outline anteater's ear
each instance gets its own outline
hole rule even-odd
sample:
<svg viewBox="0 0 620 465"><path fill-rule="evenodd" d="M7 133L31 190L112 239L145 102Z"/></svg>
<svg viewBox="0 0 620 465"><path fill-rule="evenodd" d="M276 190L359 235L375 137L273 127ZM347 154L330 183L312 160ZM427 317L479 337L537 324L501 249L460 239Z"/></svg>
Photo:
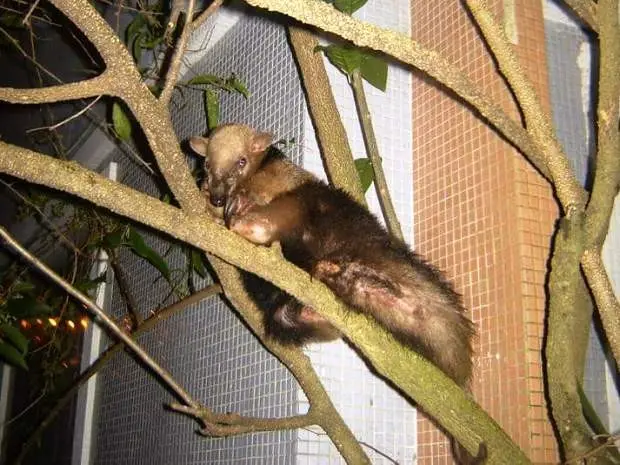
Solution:
<svg viewBox="0 0 620 465"><path fill-rule="evenodd" d="M190 138L189 143L190 147L196 154L206 158L208 142L209 139L204 137L195 136Z"/></svg>
<svg viewBox="0 0 620 465"><path fill-rule="evenodd" d="M251 149L251 153L261 153L266 151L271 144L273 139L273 135L269 133L263 132L255 132L252 138Z"/></svg>

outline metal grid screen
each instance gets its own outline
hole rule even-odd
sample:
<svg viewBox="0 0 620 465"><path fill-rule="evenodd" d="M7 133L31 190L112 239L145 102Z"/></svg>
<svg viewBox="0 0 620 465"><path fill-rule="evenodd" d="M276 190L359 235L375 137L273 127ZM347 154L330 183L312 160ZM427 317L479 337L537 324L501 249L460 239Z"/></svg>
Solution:
<svg viewBox="0 0 620 465"><path fill-rule="evenodd" d="M279 362L266 352L217 296L190 308L157 326L155 330L140 338L140 343L197 399L217 412L232 411L247 415L278 417L292 414L295 409L296 384ZM96 464L239 464L292 464L295 445L293 431L262 433L222 439L201 438L195 434L195 423L187 418L164 411L162 405L173 400L132 358L122 353L101 374L99 381L100 396L95 460ZM259 128L272 130L280 136L299 138L303 131L303 95L282 26L255 17L242 17L224 37L210 48L204 57L185 75L214 74L225 77L233 72L247 84L252 96L246 101L240 96L223 94L221 120L244 122ZM170 303L170 287L152 266L125 253L120 258L127 274L129 287L144 316L163 302ZM187 91L176 95L171 107L173 120L180 139L205 132L204 106L201 93ZM155 196L160 194L136 163L119 158L122 181ZM166 257L172 270L186 267L185 255L176 247ZM150 245L163 256L170 246L167 240L145 233ZM117 317L124 313L116 288L109 310ZM299 157L299 145L290 149L295 158ZM197 280L197 289L208 284Z"/></svg>

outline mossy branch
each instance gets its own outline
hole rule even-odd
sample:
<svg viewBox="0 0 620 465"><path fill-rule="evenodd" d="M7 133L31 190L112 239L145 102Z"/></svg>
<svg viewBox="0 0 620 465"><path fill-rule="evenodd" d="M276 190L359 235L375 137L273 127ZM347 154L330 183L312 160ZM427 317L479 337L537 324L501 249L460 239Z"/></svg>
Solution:
<svg viewBox="0 0 620 465"><path fill-rule="evenodd" d="M323 56L315 51L318 41L314 34L299 27L289 26L288 33L292 51L299 67L301 80L306 92L306 96L309 112L313 122L328 177L332 184L343 189L361 204L365 206L365 200L357 172L353 162L353 157L344 126L340 117L325 68Z"/></svg>

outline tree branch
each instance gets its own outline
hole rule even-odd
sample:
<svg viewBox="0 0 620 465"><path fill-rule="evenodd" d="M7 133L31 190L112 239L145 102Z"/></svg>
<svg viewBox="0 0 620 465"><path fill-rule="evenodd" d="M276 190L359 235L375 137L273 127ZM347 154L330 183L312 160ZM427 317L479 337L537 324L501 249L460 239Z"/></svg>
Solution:
<svg viewBox="0 0 620 465"><path fill-rule="evenodd" d="M588 0L565 0L562 2L573 11L583 23L588 28L595 32L599 32L598 11L598 5L594 1Z"/></svg>
<svg viewBox="0 0 620 465"><path fill-rule="evenodd" d="M316 27L350 41L361 47L367 47L386 54L425 73L452 91L472 109L479 114L508 141L526 156L529 162L545 177L550 177L545 161L539 153L539 149L521 125L514 121L497 105L490 100L452 63L436 52L424 47L406 35L378 27L358 20L338 11L330 5L320 0L291 1L287 0L245 0L249 5L285 14L302 22Z"/></svg>
<svg viewBox="0 0 620 465"><path fill-rule="evenodd" d="M308 110L314 125L315 130L326 172L331 183L349 193L358 203L365 205L365 199L354 163L351 150L344 126L340 117L325 68L323 56L315 51L318 41L314 34L298 27L290 26L288 32L292 52L299 67L301 80L305 90Z"/></svg>
<svg viewBox="0 0 620 465"><path fill-rule="evenodd" d="M466 2L496 59L500 70L512 88L525 117L527 127L535 142L539 146L549 171L552 183L561 205L565 212L570 208L582 211L585 207L586 193L579 183L571 168L567 157L557 139L549 116L543 109L537 94L531 82L523 70L517 58L512 45L507 38L504 30L494 19L488 8L485 0L467 0Z"/></svg>
<svg viewBox="0 0 620 465"><path fill-rule="evenodd" d="M170 65L165 78L165 83L158 100L163 104L168 105L178 78L180 71L183 57L193 29L192 29L191 25L194 9L194 0L183 1L183 4L186 4L185 16L185 20L183 25L183 29L179 38L176 43L174 53L171 59Z"/></svg>
<svg viewBox="0 0 620 465"><path fill-rule="evenodd" d="M371 162L374 174L374 182L377 193L377 197L379 202L386 225L391 235L401 240L404 240L402 229L392 202L384 172L370 113L365 94L361 73L359 69L355 69L351 75L351 85L362 128L362 132L366 148L367 155Z"/></svg>
<svg viewBox="0 0 620 465"><path fill-rule="evenodd" d="M10 103L21 104L41 104L95 97L102 95L102 90L109 88L113 77L105 71L103 74L88 80L48 87L21 89L5 87L0 88L0 100Z"/></svg>
<svg viewBox="0 0 620 465"><path fill-rule="evenodd" d="M217 414L208 409L198 408L197 409L178 404L171 404L170 407L174 411L188 415L202 420L206 426L201 430L201 434L211 437L225 437L256 432L262 432L301 428L315 425L317 420L312 413L281 418L266 418L242 416L235 413Z"/></svg>
<svg viewBox="0 0 620 465"><path fill-rule="evenodd" d="M114 78L109 81L107 86L101 89L100 93L119 97L125 101L144 132L166 182L180 204L189 212L200 214L204 209L204 203L185 161L185 157L180 148L171 123L167 104L156 99L142 80L127 49L115 33L87 0L51 0L53 4L67 16L85 35L88 40L96 47L106 64L107 70Z"/></svg>
<svg viewBox="0 0 620 465"><path fill-rule="evenodd" d="M600 248L593 248L585 251L581 258L581 265L586 276L589 287L595 300L607 340L609 344L617 364L620 364L620 305L614 291L602 260Z"/></svg>
<svg viewBox="0 0 620 465"><path fill-rule="evenodd" d="M600 255L608 231L616 197L620 186L620 164L617 157L620 152L620 133L617 128L620 117L620 81L617 77L620 73L620 26L618 18L618 0L601 0L598 5L600 13L599 49L600 61L597 109L598 147L596 158L596 168L591 196L586 211L586 251L582 259L582 266L593 294L606 335L616 362L620 366L620 305L611 285Z"/></svg>

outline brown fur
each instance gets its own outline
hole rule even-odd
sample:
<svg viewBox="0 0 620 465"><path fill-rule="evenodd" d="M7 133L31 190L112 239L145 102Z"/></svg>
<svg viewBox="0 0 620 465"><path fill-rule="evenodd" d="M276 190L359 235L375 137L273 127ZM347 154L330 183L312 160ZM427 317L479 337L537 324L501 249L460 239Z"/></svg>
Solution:
<svg viewBox="0 0 620 465"><path fill-rule="evenodd" d="M397 338L430 360L461 386L468 386L472 368L472 338L475 332L473 324L465 315L460 297L442 274L410 250L406 244L390 236L375 217L342 191L328 186L309 173L269 151L270 137L241 125L229 125L217 128L206 147L209 191L219 204L224 204L224 220L230 229L256 244L268 245L279 240L285 257L323 282L340 298L354 309L371 315ZM271 299L272 305L267 312L267 323L276 337L297 342L334 339L339 334L324 317L281 292ZM463 450L458 451L462 463L480 463L487 448L481 448L481 456L473 458ZM239 159L245 160L240 168Z"/></svg>

